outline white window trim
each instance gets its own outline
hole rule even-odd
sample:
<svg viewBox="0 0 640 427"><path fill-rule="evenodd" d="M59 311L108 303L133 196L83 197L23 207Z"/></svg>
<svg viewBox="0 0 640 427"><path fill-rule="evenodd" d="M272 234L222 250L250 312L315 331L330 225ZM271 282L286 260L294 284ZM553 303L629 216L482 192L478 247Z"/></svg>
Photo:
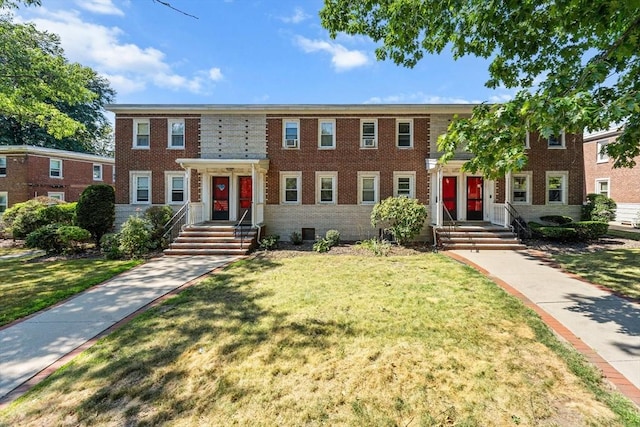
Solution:
<svg viewBox="0 0 640 427"><path fill-rule="evenodd" d="M287 205L300 205L302 196L302 172L298 171L280 171L280 204ZM297 181L297 194L296 201L286 201L286 178L295 178Z"/></svg>
<svg viewBox="0 0 640 427"><path fill-rule="evenodd" d="M98 163L94 163L92 167L93 182L94 181L102 181L103 179L103 165ZM95 175L95 168L98 167L99 167L99 175L97 178Z"/></svg>
<svg viewBox="0 0 640 427"><path fill-rule="evenodd" d="M133 119L133 128L132 147L135 149L150 149L151 138L150 137L151 130L150 123L150 119ZM138 145L137 135L138 125L138 124L145 123L148 125L149 132L149 136L148 145L144 146Z"/></svg>
<svg viewBox="0 0 640 427"><path fill-rule="evenodd" d="M184 150L186 143L186 128L184 119L168 119L168 131L167 148L174 150ZM178 146L172 145L172 124L183 124L182 145Z"/></svg>
<svg viewBox="0 0 640 427"><path fill-rule="evenodd" d="M567 205L568 191L568 179L569 175L568 171L546 171L545 178L545 200L546 204L551 205ZM562 177L562 201L549 201L549 178L558 176Z"/></svg>
<svg viewBox="0 0 640 427"><path fill-rule="evenodd" d="M360 149L378 149L378 119L360 119ZM364 123L374 123L374 132L373 145L369 146L365 144L364 138L363 127Z"/></svg>
<svg viewBox="0 0 640 427"><path fill-rule="evenodd" d="M414 124L413 119L396 119L396 147L399 149L412 149L414 146ZM400 146L399 143L400 129L399 131L400 124L408 123L410 128L410 146Z"/></svg>
<svg viewBox="0 0 640 427"><path fill-rule="evenodd" d="M599 190L598 185L599 183L606 182L607 184L607 192L606 197L610 197L611 187L610 179L608 178L596 178L595 181L594 192L597 194L601 194Z"/></svg>
<svg viewBox="0 0 640 427"><path fill-rule="evenodd" d="M130 171L130 196L131 204L150 205L152 201L152 175L151 171ZM137 193L136 178L140 177L149 177L149 201L137 201Z"/></svg>
<svg viewBox="0 0 640 427"><path fill-rule="evenodd" d="M186 200L187 190L186 188L187 182L184 172L171 172L165 171L165 204L172 205L180 205L184 204ZM172 201L173 182L172 178L177 177L183 178L183 201Z"/></svg>
<svg viewBox="0 0 640 427"><path fill-rule="evenodd" d="M318 124L318 149L323 150L332 150L336 148L336 119L319 119ZM332 146L321 146L322 134L322 123L331 123L333 131L332 138Z"/></svg>
<svg viewBox="0 0 640 427"><path fill-rule="evenodd" d="M605 147L609 144L609 140L602 140L596 142L596 163L607 163L609 160L609 155L606 153L602 153L603 146L604 147Z"/></svg>
<svg viewBox="0 0 640 427"><path fill-rule="evenodd" d="M379 202L379 193L380 171L357 171L358 187L358 204L363 205L373 205ZM367 178L374 178L374 201L363 201L363 180Z"/></svg>
<svg viewBox="0 0 640 427"><path fill-rule="evenodd" d="M512 175L511 190L511 203L515 205L531 205L531 192L532 172L520 172ZM516 177L526 177L526 202L518 201L513 200L513 193L515 190L513 183Z"/></svg>
<svg viewBox="0 0 640 427"><path fill-rule="evenodd" d="M6 176L7 160L6 156L0 156L0 160L3 160L4 162L5 173L0 173L0 176Z"/></svg>
<svg viewBox="0 0 640 427"><path fill-rule="evenodd" d="M283 119L282 124L282 145L284 149L300 149L300 140L301 136L300 121L299 119ZM295 145L290 143L288 144L286 136L287 123L296 123L297 129L297 139L295 139Z"/></svg>
<svg viewBox="0 0 640 427"><path fill-rule="evenodd" d="M47 195L49 198L53 198L57 199L61 201L65 201L65 193L63 192L48 192Z"/></svg>
<svg viewBox="0 0 640 427"><path fill-rule="evenodd" d="M559 134L560 138L561 145L556 146L554 145L549 145L549 141L547 138L547 148L550 149L565 149L566 147L566 136L565 131L561 131L560 136Z"/></svg>
<svg viewBox="0 0 640 427"><path fill-rule="evenodd" d="M0 192L0 199L3 198L4 198L5 203L4 204L0 204L0 208L2 207L5 209L0 210L0 214L9 207L8 192L4 191Z"/></svg>
<svg viewBox="0 0 640 427"><path fill-rule="evenodd" d="M61 179L63 178L63 161L62 159L54 158L50 158L49 160L50 162L49 169L49 176L50 178ZM58 161L60 165L59 174L59 176L52 175L52 162L54 161Z"/></svg>
<svg viewBox="0 0 640 427"><path fill-rule="evenodd" d="M338 171L316 171L315 175L316 181L316 204L337 204L338 196ZM321 178L332 178L332 201L321 201Z"/></svg>
<svg viewBox="0 0 640 427"><path fill-rule="evenodd" d="M410 193L409 198L415 198L416 176L416 171L393 171L393 177L394 197L398 197L398 178L410 178Z"/></svg>

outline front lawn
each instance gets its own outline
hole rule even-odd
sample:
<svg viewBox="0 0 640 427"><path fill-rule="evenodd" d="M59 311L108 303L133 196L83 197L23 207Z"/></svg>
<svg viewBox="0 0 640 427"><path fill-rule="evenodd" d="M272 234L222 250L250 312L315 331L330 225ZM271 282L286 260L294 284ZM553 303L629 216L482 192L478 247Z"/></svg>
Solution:
<svg viewBox="0 0 640 427"><path fill-rule="evenodd" d="M43 309L110 278L139 264L141 261L118 261L99 259L83 259L52 261L35 261L31 258L24 258L0 260L0 275L3 279L0 284L0 326Z"/></svg>
<svg viewBox="0 0 640 427"><path fill-rule="evenodd" d="M622 425L640 422L640 415L628 401L605 390L598 373L577 354L558 342L534 313L473 270L437 253L402 257L314 256L240 261L142 315L103 340L0 413L0 425L241 425L264 426L323 425L383 426L458 425ZM569 372L568 363L581 377Z"/></svg>
<svg viewBox="0 0 640 427"><path fill-rule="evenodd" d="M575 254L555 254L554 258L563 268L584 278L591 282L604 286L621 294L640 300L640 249L616 249L593 252L587 252Z"/></svg>

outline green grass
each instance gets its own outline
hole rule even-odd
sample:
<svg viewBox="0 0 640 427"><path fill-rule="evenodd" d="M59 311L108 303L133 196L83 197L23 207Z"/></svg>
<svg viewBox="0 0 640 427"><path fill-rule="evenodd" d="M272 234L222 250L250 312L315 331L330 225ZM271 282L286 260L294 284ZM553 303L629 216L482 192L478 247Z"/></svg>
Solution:
<svg viewBox="0 0 640 427"><path fill-rule="evenodd" d="M27 259L23 258L6 260L0 260L0 277L6 278L0 284L0 326L48 307L90 287L106 280L141 263L141 261L118 261L99 259L84 259L44 262L33 261L33 257Z"/></svg>
<svg viewBox="0 0 640 427"><path fill-rule="evenodd" d="M582 277L593 283L599 284L619 293L640 300L640 249L616 249L587 253L560 255L554 255L554 259L565 269Z"/></svg>
<svg viewBox="0 0 640 427"><path fill-rule="evenodd" d="M632 425L640 423L640 415L628 401L606 390L597 371L574 351L561 344L535 314L477 272L437 253L399 257L311 256L240 261L142 315L123 328L104 339L0 413L0 425L239 425L464 426L507 425Z"/></svg>
<svg viewBox="0 0 640 427"><path fill-rule="evenodd" d="M639 232L635 232L620 230L616 230L609 228L608 232L607 230L607 235L622 238L633 240L640 240L640 234Z"/></svg>

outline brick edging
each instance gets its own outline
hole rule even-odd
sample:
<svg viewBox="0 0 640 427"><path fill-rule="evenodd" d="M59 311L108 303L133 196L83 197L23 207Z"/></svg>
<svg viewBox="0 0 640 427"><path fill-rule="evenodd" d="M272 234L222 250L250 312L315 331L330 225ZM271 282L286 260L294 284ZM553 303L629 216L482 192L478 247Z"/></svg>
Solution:
<svg viewBox="0 0 640 427"><path fill-rule="evenodd" d="M99 339L119 329L141 314L159 305L171 297L177 294L185 289L194 285L208 277L217 273L228 266L230 264L239 260L247 258L247 256L239 256L189 281L157 298L120 320L63 356L22 383L4 396L0 398L0 409L3 409L12 402L20 397L51 375L57 370L71 361L77 356L97 343ZM12 324L19 323L27 319L25 318L14 321ZM107 283L110 279L106 282L101 283L103 284Z"/></svg>
<svg viewBox="0 0 640 427"><path fill-rule="evenodd" d="M623 375L583 341L556 319L528 298L521 292L513 287L503 280L493 275L485 269L464 257L457 254L445 251L443 254L457 261L465 264L475 269L494 282L508 293L522 301L525 306L531 309L539 315L545 324L587 358L586 359L598 368L606 379L621 393L628 398L636 405L640 408L640 389L633 384Z"/></svg>

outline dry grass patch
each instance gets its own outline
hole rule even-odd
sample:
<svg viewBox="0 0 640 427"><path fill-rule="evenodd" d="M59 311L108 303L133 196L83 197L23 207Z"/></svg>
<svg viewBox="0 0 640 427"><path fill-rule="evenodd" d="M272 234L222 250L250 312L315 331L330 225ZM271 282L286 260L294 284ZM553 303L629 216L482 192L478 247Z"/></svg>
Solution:
<svg viewBox="0 0 640 427"><path fill-rule="evenodd" d="M98 344L40 386L0 414L0 423L26 425L251 425L260 426L293 425L469 425L623 425L623 421L589 391L558 356L539 341L540 333L549 334L535 315L476 272L436 253L402 257L304 256L274 260L266 259L239 262L144 315Z"/></svg>

